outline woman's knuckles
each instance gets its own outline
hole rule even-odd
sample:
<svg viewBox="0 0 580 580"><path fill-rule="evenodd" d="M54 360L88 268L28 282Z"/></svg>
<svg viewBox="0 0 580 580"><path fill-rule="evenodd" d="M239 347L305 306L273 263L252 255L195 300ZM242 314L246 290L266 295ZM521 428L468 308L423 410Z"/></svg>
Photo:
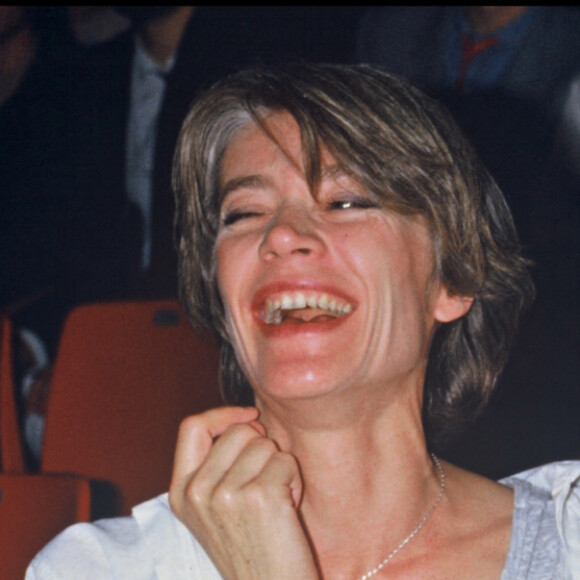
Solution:
<svg viewBox="0 0 580 580"><path fill-rule="evenodd" d="M261 513L268 514L274 509L279 510L288 494L283 484L266 480L263 478L258 478L244 486L243 492L245 505L251 506L253 513Z"/></svg>
<svg viewBox="0 0 580 580"><path fill-rule="evenodd" d="M211 453L222 454L226 448L238 448L238 460L224 469L223 473L215 472L216 463L209 467L206 461L180 489L176 486L170 490L170 504L174 513L193 528L197 528L203 520L227 525L228 519L235 520L236 516L244 512L253 514L257 517L270 517L283 506L287 506L291 493L289 485L292 480L299 479L299 471L296 459L292 455L279 451L275 442L261 435L250 425L237 424L229 427L222 436L221 449L212 449Z"/></svg>
<svg viewBox="0 0 580 580"><path fill-rule="evenodd" d="M212 493L212 487L209 482L209 481L202 478L197 478L193 477L188 483L185 489L184 496L184 500L194 511L199 512L203 511Z"/></svg>
<svg viewBox="0 0 580 580"><path fill-rule="evenodd" d="M248 453L267 456L271 456L279 452L278 448L274 441L265 437L259 437L249 441L245 451Z"/></svg>
<svg viewBox="0 0 580 580"><path fill-rule="evenodd" d="M238 446L242 447L252 440L264 438L255 428L248 424L236 424L231 426L216 440L215 445L217 449L228 446Z"/></svg>
<svg viewBox="0 0 580 580"><path fill-rule="evenodd" d="M230 430L241 428L240 431L248 431L257 433L256 428L251 426L255 421L256 410L252 408L230 407L224 407L210 410L200 414L187 416L181 422L179 428L179 439L191 439L199 441L204 440L211 440L219 437Z"/></svg>
<svg viewBox="0 0 580 580"><path fill-rule="evenodd" d="M245 511L260 507L264 500L260 498L260 493L253 489L253 485L247 483L241 486L234 485L234 482L223 482L218 484L211 495L210 502L212 510L217 513L227 513L231 514L236 513L241 510Z"/></svg>
<svg viewBox="0 0 580 580"><path fill-rule="evenodd" d="M287 503L290 493L288 485L281 479L276 479L269 477L264 477L260 474L255 478L241 485L235 485L231 482L224 482L217 485L209 499L209 503L212 509L219 513L228 513L232 514L241 511L256 514L260 512L266 513Z"/></svg>

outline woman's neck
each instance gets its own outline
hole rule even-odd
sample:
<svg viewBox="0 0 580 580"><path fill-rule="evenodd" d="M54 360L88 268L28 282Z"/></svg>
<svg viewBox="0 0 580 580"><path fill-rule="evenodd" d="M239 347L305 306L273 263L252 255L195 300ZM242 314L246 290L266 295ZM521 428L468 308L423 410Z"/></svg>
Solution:
<svg viewBox="0 0 580 580"><path fill-rule="evenodd" d="M426 449L421 420L420 403L399 395L383 406L351 403L346 407L310 400L302 413L297 413L297 403L292 403L291 421L285 422L280 405L274 413L264 411L261 419L270 435L283 450L293 454L298 459L304 483L304 489L300 512L322 568L330 578L339 578L344 571L346 578L358 577L382 560L391 547L397 545L421 519L437 496L439 480Z"/></svg>

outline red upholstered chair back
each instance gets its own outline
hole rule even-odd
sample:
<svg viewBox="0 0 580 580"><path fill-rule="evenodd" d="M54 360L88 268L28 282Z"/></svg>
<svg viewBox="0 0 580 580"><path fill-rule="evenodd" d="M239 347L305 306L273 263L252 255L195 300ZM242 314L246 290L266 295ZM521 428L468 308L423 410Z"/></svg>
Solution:
<svg viewBox="0 0 580 580"><path fill-rule="evenodd" d="M88 481L81 478L58 476L15 474L2 473L0 477L0 579L5 580L22 580L27 566L39 550L57 534L73 523L89 521L90 501L90 489Z"/></svg>
<svg viewBox="0 0 580 580"><path fill-rule="evenodd" d="M184 417L221 404L218 386L218 352L214 343L209 337L201 338L194 333L176 301L103 303L79 307L72 312L65 324L55 366L47 415L41 468L44 473L66 472L92 478L93 517L129 514L132 506L168 490L178 427Z"/></svg>
<svg viewBox="0 0 580 580"><path fill-rule="evenodd" d="M25 469L23 447L18 418L15 387L13 377L12 342L12 327L10 317L0 314L0 472L9 472L22 473Z"/></svg>

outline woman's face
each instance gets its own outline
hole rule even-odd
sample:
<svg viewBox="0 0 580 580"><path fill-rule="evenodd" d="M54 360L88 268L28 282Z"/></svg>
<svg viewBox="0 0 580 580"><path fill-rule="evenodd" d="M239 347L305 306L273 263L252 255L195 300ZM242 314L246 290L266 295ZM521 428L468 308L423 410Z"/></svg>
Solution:
<svg viewBox="0 0 580 580"><path fill-rule="evenodd" d="M411 383L421 388L429 345L436 320L450 320L460 299L452 297L433 280L434 256L427 225L421 217L404 217L376 207L361 185L347 176L328 153L323 155L323 176L318 194L313 196L304 177L299 129L292 117L284 112L269 115L266 124L285 153L254 124L247 125L232 141L224 155L221 170L221 221L216 243L218 286L225 305L228 328L237 356L259 399L320 396L352 388L369 388Z"/></svg>

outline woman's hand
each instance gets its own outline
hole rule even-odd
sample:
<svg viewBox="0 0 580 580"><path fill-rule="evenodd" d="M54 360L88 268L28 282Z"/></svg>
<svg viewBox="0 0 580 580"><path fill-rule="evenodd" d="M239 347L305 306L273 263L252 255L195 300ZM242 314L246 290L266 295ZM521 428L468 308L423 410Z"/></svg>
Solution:
<svg viewBox="0 0 580 580"><path fill-rule="evenodd" d="M319 578L312 551L298 515L298 507L302 492L302 482L296 460L292 455L280 451L275 443L266 436L265 429L257 420L258 412L255 408L225 407L187 418L181 425L177 446L175 464L169 497L172 510L196 537L226 580L272 580L295 579L314 580Z"/></svg>

